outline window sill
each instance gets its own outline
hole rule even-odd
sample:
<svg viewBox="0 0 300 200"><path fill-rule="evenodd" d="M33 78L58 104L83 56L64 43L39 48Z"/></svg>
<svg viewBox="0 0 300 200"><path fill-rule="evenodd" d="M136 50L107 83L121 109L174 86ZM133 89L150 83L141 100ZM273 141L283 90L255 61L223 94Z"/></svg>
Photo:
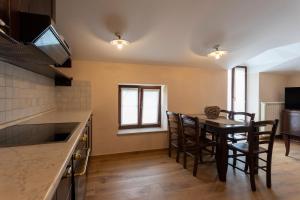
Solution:
<svg viewBox="0 0 300 200"><path fill-rule="evenodd" d="M156 133L167 132L167 130L168 129L159 127L157 128L146 128L130 129L124 129L118 130L117 135L122 135L135 134L152 133Z"/></svg>

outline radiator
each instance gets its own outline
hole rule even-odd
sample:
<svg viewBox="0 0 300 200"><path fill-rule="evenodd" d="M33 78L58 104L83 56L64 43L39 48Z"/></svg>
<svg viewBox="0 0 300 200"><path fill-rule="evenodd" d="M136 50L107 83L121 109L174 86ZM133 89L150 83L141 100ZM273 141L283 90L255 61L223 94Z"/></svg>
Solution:
<svg viewBox="0 0 300 200"><path fill-rule="evenodd" d="M284 108L284 102L261 102L260 109L260 120L272 120L279 119L280 121L282 111ZM279 124L277 129L277 133L278 135L281 129L280 124L280 123Z"/></svg>

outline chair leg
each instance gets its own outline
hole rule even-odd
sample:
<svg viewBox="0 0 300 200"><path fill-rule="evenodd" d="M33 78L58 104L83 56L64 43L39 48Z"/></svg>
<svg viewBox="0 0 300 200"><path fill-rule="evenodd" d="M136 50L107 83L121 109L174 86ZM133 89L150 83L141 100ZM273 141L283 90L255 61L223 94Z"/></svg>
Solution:
<svg viewBox="0 0 300 200"><path fill-rule="evenodd" d="M249 160L247 155L246 157L245 155L245 161L244 172L247 173L249 164L248 161Z"/></svg>
<svg viewBox="0 0 300 200"><path fill-rule="evenodd" d="M203 162L202 150L200 148L198 156L200 160L200 163L204 163Z"/></svg>
<svg viewBox="0 0 300 200"><path fill-rule="evenodd" d="M194 163L193 172L193 176L196 176L197 175L197 171L199 162L199 153L197 153L195 154Z"/></svg>
<svg viewBox="0 0 300 200"><path fill-rule="evenodd" d="M233 152L233 167L236 168L236 164L237 160L236 161L237 151L236 150L232 150Z"/></svg>
<svg viewBox="0 0 300 200"><path fill-rule="evenodd" d="M171 153L172 151L170 142L169 141L169 146L168 153L169 157L171 157Z"/></svg>
<svg viewBox="0 0 300 200"><path fill-rule="evenodd" d="M212 146L212 151L211 149L212 153L211 151L211 156L214 156L215 152L215 146ZM215 134L212 134L212 141L215 141L216 137Z"/></svg>
<svg viewBox="0 0 300 200"><path fill-rule="evenodd" d="M181 149L179 148L177 148L176 162L178 163L180 158L180 153Z"/></svg>
<svg viewBox="0 0 300 200"><path fill-rule="evenodd" d="M187 154L188 153L184 152L184 159L183 166L185 170L187 166L186 167L187 163Z"/></svg>
<svg viewBox="0 0 300 200"><path fill-rule="evenodd" d="M266 175L266 179L267 187L270 188L271 188L271 160L269 159L267 159L267 168L266 172L267 170Z"/></svg>
<svg viewBox="0 0 300 200"><path fill-rule="evenodd" d="M255 177L254 160L252 156L249 156L248 159L249 163L250 175L250 179L251 187L252 191L256 191Z"/></svg>

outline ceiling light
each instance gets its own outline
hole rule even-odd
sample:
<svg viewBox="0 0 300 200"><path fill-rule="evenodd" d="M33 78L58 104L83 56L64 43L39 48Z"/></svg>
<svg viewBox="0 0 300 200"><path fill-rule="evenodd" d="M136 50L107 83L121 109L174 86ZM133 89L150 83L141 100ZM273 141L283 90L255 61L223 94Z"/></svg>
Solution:
<svg viewBox="0 0 300 200"><path fill-rule="evenodd" d="M119 33L115 33L115 36L118 38L113 40L109 43L115 46L120 50L122 50L124 46L130 45L129 44L129 42L125 40L121 39L121 35Z"/></svg>
<svg viewBox="0 0 300 200"><path fill-rule="evenodd" d="M227 54L227 51L223 51L219 50L220 45L216 45L214 48L215 50L207 55L210 57L213 57L217 60L221 58L223 55Z"/></svg>

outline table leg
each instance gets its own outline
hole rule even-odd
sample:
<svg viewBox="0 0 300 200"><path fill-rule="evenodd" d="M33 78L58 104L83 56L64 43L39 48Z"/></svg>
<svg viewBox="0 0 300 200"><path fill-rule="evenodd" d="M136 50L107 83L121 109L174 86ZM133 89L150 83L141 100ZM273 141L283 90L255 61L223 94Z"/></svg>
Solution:
<svg viewBox="0 0 300 200"><path fill-rule="evenodd" d="M283 136L285 144L286 152L285 156L288 156L290 151L290 139L288 135L285 135Z"/></svg>
<svg viewBox="0 0 300 200"><path fill-rule="evenodd" d="M218 138L217 143L216 154L217 168L218 172L219 180L223 182L226 182L227 169L228 155L227 141L227 137L226 133L224 133L220 132Z"/></svg>

